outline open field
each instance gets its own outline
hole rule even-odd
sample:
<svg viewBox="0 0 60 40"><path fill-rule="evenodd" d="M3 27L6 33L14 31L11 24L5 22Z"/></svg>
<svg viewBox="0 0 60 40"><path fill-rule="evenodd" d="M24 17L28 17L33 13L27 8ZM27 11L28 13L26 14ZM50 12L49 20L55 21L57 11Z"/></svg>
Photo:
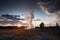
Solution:
<svg viewBox="0 0 60 40"><path fill-rule="evenodd" d="M44 30L36 29L29 29L31 30L23 29L0 29L0 40L60 40L60 30L59 30L55 28L45 28Z"/></svg>

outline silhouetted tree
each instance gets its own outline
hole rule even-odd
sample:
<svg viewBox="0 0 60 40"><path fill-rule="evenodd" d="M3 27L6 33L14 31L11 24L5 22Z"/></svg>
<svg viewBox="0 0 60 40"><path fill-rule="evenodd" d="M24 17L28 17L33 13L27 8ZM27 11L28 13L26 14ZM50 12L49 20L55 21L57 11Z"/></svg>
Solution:
<svg viewBox="0 0 60 40"><path fill-rule="evenodd" d="M43 21L40 25L40 28L43 29L44 29L44 25Z"/></svg>
<svg viewBox="0 0 60 40"><path fill-rule="evenodd" d="M56 27L59 27L59 25L60 24L56 23Z"/></svg>

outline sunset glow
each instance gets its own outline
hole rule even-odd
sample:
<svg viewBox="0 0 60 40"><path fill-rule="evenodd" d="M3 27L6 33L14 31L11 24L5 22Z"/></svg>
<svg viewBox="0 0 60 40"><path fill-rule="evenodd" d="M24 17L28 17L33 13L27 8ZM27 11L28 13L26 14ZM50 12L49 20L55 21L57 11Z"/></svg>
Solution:
<svg viewBox="0 0 60 40"><path fill-rule="evenodd" d="M2 0L0 1L1 4L0 4L1 6L0 6L0 26L17 26L20 27L21 25L20 24L24 24L22 26L25 26L26 23L28 22L28 19L30 19L29 16L35 19L35 20L32 20L32 23L34 26L39 26L40 23L42 22L45 23L45 25L53 25L54 24L55 25L56 23L59 23L60 26L60 9L59 8L60 6L58 5L58 3L60 3L58 0L58 3L54 1L54 2L52 0L51 1L47 1L47 0L44 1L44 0L43 1L41 0L39 1L39 0L37 0L32 2L32 0L28 0L26 1L26 0L19 0L19 1L16 0L16 1L13 2L13 0L11 0L7 2L7 1L2 1ZM32 14L29 14L32 13ZM51 4L51 3L53 3ZM54 4L52 5L52 4ZM35 21L33 22L33 21ZM52 2L51 1L52 1ZM57 4L57 5L56 5ZM55 5L56 5L56 6ZM30 15L31 15L31 16ZM23 22L22 22L23 21ZM27 21L27 22L26 21ZM25 22L26 22L26 23ZM52 23L53 22L53 23ZM18 24L18 25L17 25Z"/></svg>
<svg viewBox="0 0 60 40"><path fill-rule="evenodd" d="M19 24L18 23L17 27L21 27L23 25Z"/></svg>

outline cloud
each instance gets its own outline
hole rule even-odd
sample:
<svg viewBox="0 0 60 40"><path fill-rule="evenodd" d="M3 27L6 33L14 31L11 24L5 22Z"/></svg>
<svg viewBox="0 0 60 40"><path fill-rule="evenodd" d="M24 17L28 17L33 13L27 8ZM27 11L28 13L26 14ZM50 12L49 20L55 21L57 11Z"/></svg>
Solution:
<svg viewBox="0 0 60 40"><path fill-rule="evenodd" d="M42 21L39 19L33 19L33 21Z"/></svg>
<svg viewBox="0 0 60 40"><path fill-rule="evenodd" d="M17 26L15 25L19 24L23 25L23 23L19 21L0 21L0 26L3 25L4 27L4 25L8 26L8 24L11 26Z"/></svg>
<svg viewBox="0 0 60 40"><path fill-rule="evenodd" d="M54 22L56 22L60 23L60 0L37 0L40 2L37 2L38 6L46 13L49 14L53 14L54 19L55 17Z"/></svg>
<svg viewBox="0 0 60 40"><path fill-rule="evenodd" d="M11 25L13 26L17 24L20 24L23 25L23 23L21 21L18 20L25 20L21 18L18 18L18 17L21 17L19 15L9 15L9 14L4 14L0 16L0 27L1 25L7 25L7 26L10 25L11 26ZM9 24L7 25L7 24Z"/></svg>
<svg viewBox="0 0 60 40"><path fill-rule="evenodd" d="M20 18L16 18L21 16L18 15L15 15L3 14L2 17L4 17L4 18L16 21L17 20L24 20Z"/></svg>
<svg viewBox="0 0 60 40"><path fill-rule="evenodd" d="M50 13L53 13L60 10L58 3L59 1L60 0L56 1L51 0L49 1L45 0L44 2L44 0L37 3L43 10L44 10Z"/></svg>

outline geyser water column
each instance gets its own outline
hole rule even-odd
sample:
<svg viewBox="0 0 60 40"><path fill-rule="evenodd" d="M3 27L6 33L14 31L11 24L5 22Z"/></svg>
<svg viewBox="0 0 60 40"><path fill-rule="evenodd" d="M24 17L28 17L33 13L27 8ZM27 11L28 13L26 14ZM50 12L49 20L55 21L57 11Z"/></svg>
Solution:
<svg viewBox="0 0 60 40"><path fill-rule="evenodd" d="M32 20L34 17L33 12L32 14L33 10L32 9L29 15L23 14L24 18L25 16L25 21L27 22L29 27L26 29L30 29L33 28L32 21Z"/></svg>
<svg viewBox="0 0 60 40"><path fill-rule="evenodd" d="M29 15L29 20L28 18L29 22L28 21L29 28L33 28L32 21L32 20L34 17L33 13L31 12Z"/></svg>

